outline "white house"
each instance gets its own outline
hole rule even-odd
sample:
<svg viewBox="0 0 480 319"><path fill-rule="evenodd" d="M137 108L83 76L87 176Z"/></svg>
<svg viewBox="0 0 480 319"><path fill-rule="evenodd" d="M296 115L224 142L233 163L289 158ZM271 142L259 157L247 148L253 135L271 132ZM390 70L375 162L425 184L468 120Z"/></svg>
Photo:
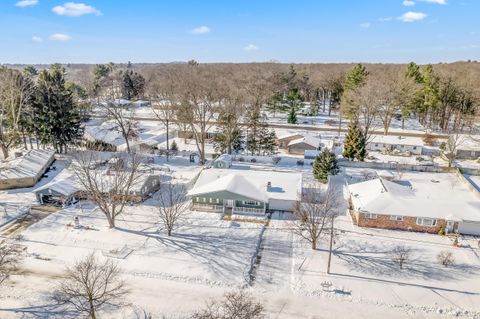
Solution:
<svg viewBox="0 0 480 319"><path fill-rule="evenodd" d="M373 135L371 139L367 145L367 150L374 151L398 153L406 153L408 152L414 155L421 155L422 153L424 143L421 138L417 137L407 137L387 135Z"/></svg>

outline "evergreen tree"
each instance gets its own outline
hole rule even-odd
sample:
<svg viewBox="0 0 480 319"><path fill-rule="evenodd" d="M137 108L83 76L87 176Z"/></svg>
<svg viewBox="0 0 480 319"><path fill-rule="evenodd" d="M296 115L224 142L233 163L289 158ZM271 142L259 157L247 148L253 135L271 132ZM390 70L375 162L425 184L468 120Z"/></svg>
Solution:
<svg viewBox="0 0 480 319"><path fill-rule="evenodd" d="M233 151L237 152L243 149L243 136L238 124L240 117L237 108L230 104L230 107L226 107L219 112L219 116L217 120L217 133L214 138L213 144L216 152L221 154L225 153L232 154L232 150Z"/></svg>
<svg viewBox="0 0 480 319"><path fill-rule="evenodd" d="M290 111L289 115L288 116L287 122L290 124L297 124L297 117L296 113L295 108L291 108Z"/></svg>
<svg viewBox="0 0 480 319"><path fill-rule="evenodd" d="M263 155L271 155L275 154L277 145L276 140L276 135L274 130L269 130L265 128L266 129L262 130L262 135L260 141L260 147Z"/></svg>
<svg viewBox="0 0 480 319"><path fill-rule="evenodd" d="M328 180L328 175L335 175L339 173L339 169L336 158L334 153L327 148L325 148L315 159L313 166L313 174L316 179L325 184Z"/></svg>
<svg viewBox="0 0 480 319"><path fill-rule="evenodd" d="M369 74L364 65L358 64L347 74L343 88L344 86L344 91L342 95L341 105L342 113L346 115L348 119L352 119L358 116L358 112L357 108L355 104L354 97L358 89L365 85Z"/></svg>
<svg viewBox="0 0 480 319"><path fill-rule="evenodd" d="M52 144L55 148L57 152L66 152L66 146L79 140L83 133L80 123L81 118L74 100L72 91L66 87L65 78L65 71L63 67L59 65L55 65L49 70L45 70L40 73L38 80L35 97L32 106L34 132L43 144Z"/></svg>
<svg viewBox="0 0 480 319"><path fill-rule="evenodd" d="M173 141L172 142L170 146L170 151L175 152L173 153L178 152L178 147L176 142L175 140Z"/></svg>
<svg viewBox="0 0 480 319"><path fill-rule="evenodd" d="M356 159L362 161L363 161L366 155L366 138L364 134L359 126L358 120L352 120L350 123L347 134L345 138L344 144L343 157L352 160Z"/></svg>
<svg viewBox="0 0 480 319"><path fill-rule="evenodd" d="M247 134L246 145L248 150L252 155L259 154L261 147L261 139L263 127L266 125L262 122L262 118L260 113L260 109L257 107L252 107L247 109L246 115L247 123Z"/></svg>
<svg viewBox="0 0 480 319"><path fill-rule="evenodd" d="M122 73L121 91L123 98L128 99L126 100L138 99L142 97L144 93L145 87L145 78L140 74L132 70L128 70Z"/></svg>

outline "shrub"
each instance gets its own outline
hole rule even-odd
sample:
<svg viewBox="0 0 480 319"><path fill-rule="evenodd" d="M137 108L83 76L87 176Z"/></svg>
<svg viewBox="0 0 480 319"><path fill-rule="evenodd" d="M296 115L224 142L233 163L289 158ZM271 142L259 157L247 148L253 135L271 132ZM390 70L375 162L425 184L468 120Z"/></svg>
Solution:
<svg viewBox="0 0 480 319"><path fill-rule="evenodd" d="M436 142L436 138L432 135L427 133L422 138L424 143L428 146L434 146Z"/></svg>
<svg viewBox="0 0 480 319"><path fill-rule="evenodd" d="M451 265L454 263L454 258L452 253L448 251L441 251L437 256L437 261L442 265L446 267L450 266Z"/></svg>
<svg viewBox="0 0 480 319"><path fill-rule="evenodd" d="M253 158L249 161L252 163L256 163L258 161L254 158Z"/></svg>
<svg viewBox="0 0 480 319"><path fill-rule="evenodd" d="M444 234L445 236L445 228L443 227L439 229L438 234L439 235L443 236Z"/></svg>

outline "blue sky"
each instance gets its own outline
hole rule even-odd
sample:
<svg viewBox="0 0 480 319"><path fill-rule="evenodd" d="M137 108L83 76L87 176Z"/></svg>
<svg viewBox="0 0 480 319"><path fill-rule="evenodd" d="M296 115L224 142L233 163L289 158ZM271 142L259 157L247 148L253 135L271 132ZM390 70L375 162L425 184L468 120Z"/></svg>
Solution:
<svg viewBox="0 0 480 319"><path fill-rule="evenodd" d="M168 62L195 59L201 62L242 62L275 60L282 62L403 62L433 63L472 59L480 61L480 24L478 20L480 0L347 0L211 0L129 0L92 0L69 2L46 0L0 0L0 63L63 63L143 62Z"/></svg>

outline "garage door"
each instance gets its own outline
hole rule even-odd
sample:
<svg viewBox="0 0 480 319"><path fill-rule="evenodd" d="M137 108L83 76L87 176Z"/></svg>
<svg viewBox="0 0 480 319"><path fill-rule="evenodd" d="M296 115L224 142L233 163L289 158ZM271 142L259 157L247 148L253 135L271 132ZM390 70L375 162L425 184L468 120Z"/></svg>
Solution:
<svg viewBox="0 0 480 319"><path fill-rule="evenodd" d="M472 222L464 221L459 224L459 228L458 229L459 233L467 235L476 235L480 236L480 222Z"/></svg>

